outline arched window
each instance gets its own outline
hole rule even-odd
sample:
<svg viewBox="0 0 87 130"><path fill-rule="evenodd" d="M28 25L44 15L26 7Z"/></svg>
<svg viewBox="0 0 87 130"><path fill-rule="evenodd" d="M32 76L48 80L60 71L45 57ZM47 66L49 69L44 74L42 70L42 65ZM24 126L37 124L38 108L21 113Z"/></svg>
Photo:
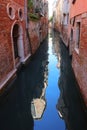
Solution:
<svg viewBox="0 0 87 130"><path fill-rule="evenodd" d="M13 35L12 33L13 38L14 50L15 60L18 56L19 58L18 51L18 42L19 32L19 28L18 24L15 24L13 28Z"/></svg>
<svg viewBox="0 0 87 130"><path fill-rule="evenodd" d="M7 8L7 13L10 18L10 19L14 19L15 17L15 12L14 8L10 5L8 3Z"/></svg>
<svg viewBox="0 0 87 130"><path fill-rule="evenodd" d="M9 7L9 15L12 16L12 9L13 8Z"/></svg>
<svg viewBox="0 0 87 130"><path fill-rule="evenodd" d="M23 11L24 10L20 9L19 8L18 15L21 21L22 19L23 21Z"/></svg>

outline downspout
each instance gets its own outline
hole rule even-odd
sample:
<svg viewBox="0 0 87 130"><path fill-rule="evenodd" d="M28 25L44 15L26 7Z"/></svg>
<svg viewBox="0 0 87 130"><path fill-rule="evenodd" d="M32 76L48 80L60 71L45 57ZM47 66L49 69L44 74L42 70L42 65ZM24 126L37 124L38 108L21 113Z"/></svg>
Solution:
<svg viewBox="0 0 87 130"><path fill-rule="evenodd" d="M24 4L25 8L24 6L25 17L26 29L26 33L28 38L30 51L31 55L32 55L32 49L31 44L30 35L28 30L29 26L28 20L28 16L27 3L28 3L27 0L25 0L25 6Z"/></svg>

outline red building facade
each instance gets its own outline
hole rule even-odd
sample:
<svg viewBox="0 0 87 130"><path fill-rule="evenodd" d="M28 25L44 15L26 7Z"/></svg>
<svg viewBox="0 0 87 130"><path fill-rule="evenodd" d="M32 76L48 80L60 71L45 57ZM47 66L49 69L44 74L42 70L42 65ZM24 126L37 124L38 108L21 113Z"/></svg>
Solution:
<svg viewBox="0 0 87 130"><path fill-rule="evenodd" d="M41 19L36 22L30 21L28 21L28 17L27 2L29 1L25 0L3 0L5 1L0 0L0 92L2 92L4 87L5 86L16 76L16 72L18 67L22 64L26 64L25 63L29 58L31 55L35 53L40 44L46 36L47 34L47 26L48 22L47 21L47 17L45 16ZM39 29L39 28L41 24L41 33ZM43 37L40 37L41 36Z"/></svg>
<svg viewBox="0 0 87 130"><path fill-rule="evenodd" d="M85 0L84 1L80 0L58 0L57 3L58 3L55 8L54 12L53 19L54 28L60 32L61 36L62 39L64 43L69 49L69 54L72 55L72 65L75 75L76 78L79 85L79 89L81 93L87 108L87 76L87 1ZM62 23L61 21L62 19Z"/></svg>
<svg viewBox="0 0 87 130"><path fill-rule="evenodd" d="M24 64L30 55L29 41L28 40L26 30L26 21L25 17L26 1L22 0L10 0L2 1L0 0L0 33L0 89L2 89L2 88L11 78L15 76L16 72L18 66L22 63Z"/></svg>
<svg viewBox="0 0 87 130"><path fill-rule="evenodd" d="M70 17L69 34L69 44L72 56L72 64L76 78L79 85L80 91L83 97L84 101L87 107L87 75L86 77L87 73L87 1L85 0L84 1L84 2L81 0L74 0L72 1L70 0L70 6L71 4L70 13Z"/></svg>

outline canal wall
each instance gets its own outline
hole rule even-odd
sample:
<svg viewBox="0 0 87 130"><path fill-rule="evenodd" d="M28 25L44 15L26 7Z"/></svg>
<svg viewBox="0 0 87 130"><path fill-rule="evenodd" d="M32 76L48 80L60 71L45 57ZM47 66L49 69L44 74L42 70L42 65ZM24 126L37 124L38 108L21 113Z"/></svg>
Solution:
<svg viewBox="0 0 87 130"><path fill-rule="evenodd" d="M40 20L36 21L29 21L29 29L30 41L32 52L32 54L34 54L40 45L41 42L46 38L48 31L48 22L46 17L42 17Z"/></svg>
<svg viewBox="0 0 87 130"><path fill-rule="evenodd" d="M32 52L33 55L35 53L40 44L39 33L39 22L35 22L31 21L29 23L29 30L30 40Z"/></svg>

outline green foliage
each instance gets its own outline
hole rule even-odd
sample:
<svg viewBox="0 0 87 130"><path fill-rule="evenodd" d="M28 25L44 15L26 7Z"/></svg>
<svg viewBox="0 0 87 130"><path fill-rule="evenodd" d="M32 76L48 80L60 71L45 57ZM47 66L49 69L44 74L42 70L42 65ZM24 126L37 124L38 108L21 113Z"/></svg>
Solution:
<svg viewBox="0 0 87 130"><path fill-rule="evenodd" d="M38 16L35 14L29 13L29 16L30 20L35 21L39 20L39 16Z"/></svg>
<svg viewBox="0 0 87 130"><path fill-rule="evenodd" d="M33 7L34 9L33 4L33 0L28 0L28 6L27 4L28 8L28 13L29 11L28 16L31 21L38 21L39 20L39 16L36 14L34 14Z"/></svg>
<svg viewBox="0 0 87 130"><path fill-rule="evenodd" d="M53 18L53 17L52 15L49 19L49 22L52 22Z"/></svg>
<svg viewBox="0 0 87 130"><path fill-rule="evenodd" d="M27 4L28 8L29 9L33 8L33 1L32 0L28 0L28 6Z"/></svg>

